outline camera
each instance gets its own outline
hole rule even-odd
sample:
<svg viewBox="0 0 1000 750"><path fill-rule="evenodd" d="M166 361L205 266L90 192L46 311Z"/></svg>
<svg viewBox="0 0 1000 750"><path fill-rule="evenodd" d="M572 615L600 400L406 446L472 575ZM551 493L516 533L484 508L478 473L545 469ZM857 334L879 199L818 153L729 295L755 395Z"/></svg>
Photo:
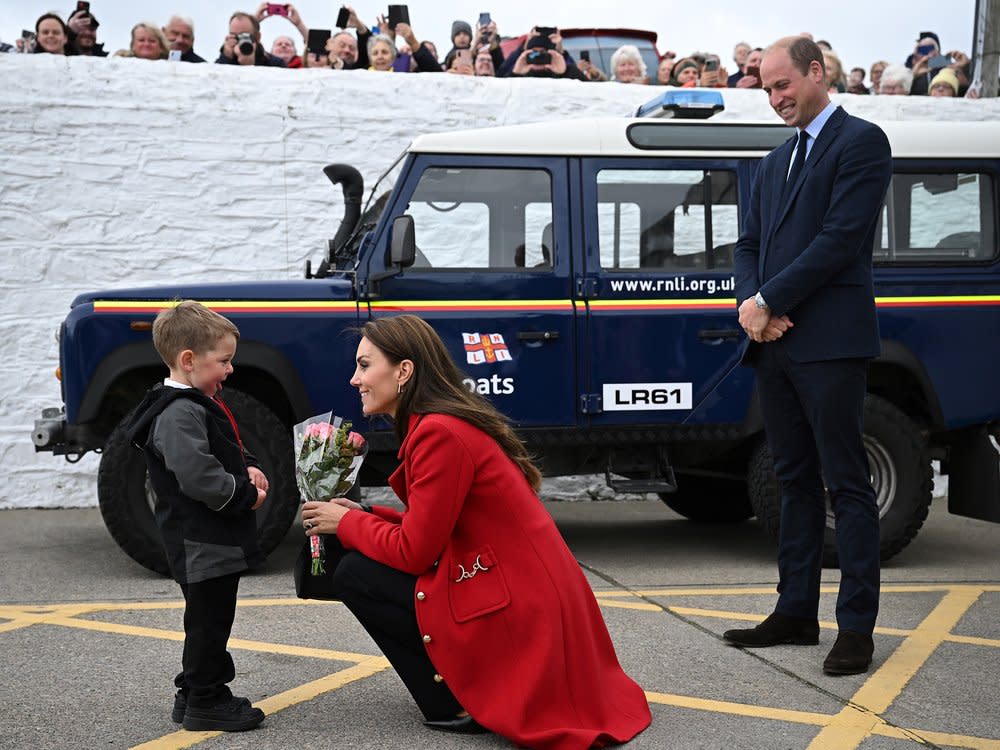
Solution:
<svg viewBox="0 0 1000 750"><path fill-rule="evenodd" d="M551 63L551 53L546 50L532 50L527 53L526 60L527 64L532 65L546 65Z"/></svg>
<svg viewBox="0 0 1000 750"><path fill-rule="evenodd" d="M236 35L238 49L241 54L247 56L254 54L255 48L255 43L252 34L248 32L244 32Z"/></svg>
<svg viewBox="0 0 1000 750"><path fill-rule="evenodd" d="M710 72L719 70L720 62L718 58L707 58L705 64L705 71Z"/></svg>

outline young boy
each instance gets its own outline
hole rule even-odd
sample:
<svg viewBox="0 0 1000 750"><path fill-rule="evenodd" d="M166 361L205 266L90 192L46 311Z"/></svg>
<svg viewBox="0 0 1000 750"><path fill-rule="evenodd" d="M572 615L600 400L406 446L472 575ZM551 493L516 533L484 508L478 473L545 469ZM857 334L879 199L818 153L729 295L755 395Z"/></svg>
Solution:
<svg viewBox="0 0 1000 750"><path fill-rule="evenodd" d="M256 525L253 512L264 502L269 482L252 457L244 451L235 420L218 395L223 382L231 372L239 334L235 324L195 301L184 301L157 314L152 331L154 347L169 368L169 377L150 391L134 413L128 428L128 439L143 452L156 498L155 517L162 534L171 570L185 597L182 672L175 677L176 692L172 719L188 730L244 731L256 727L266 716L245 698L234 697L228 686L236 672L227 645L234 620L240 574L263 559L256 545Z"/></svg>

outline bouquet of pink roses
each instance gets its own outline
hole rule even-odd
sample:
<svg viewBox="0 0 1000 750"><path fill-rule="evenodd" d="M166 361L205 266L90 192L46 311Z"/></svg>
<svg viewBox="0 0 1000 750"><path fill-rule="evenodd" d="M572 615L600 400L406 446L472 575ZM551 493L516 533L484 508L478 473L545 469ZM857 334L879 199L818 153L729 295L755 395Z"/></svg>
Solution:
<svg viewBox="0 0 1000 750"><path fill-rule="evenodd" d="M293 427L293 442L295 454L295 469L296 479L303 502L316 501L328 501L336 497L341 497L354 486L369 445L361 435L351 430L352 422L328 413L311 417ZM325 572L323 543L321 536L311 536L310 541L312 556L312 575L319 575Z"/></svg>

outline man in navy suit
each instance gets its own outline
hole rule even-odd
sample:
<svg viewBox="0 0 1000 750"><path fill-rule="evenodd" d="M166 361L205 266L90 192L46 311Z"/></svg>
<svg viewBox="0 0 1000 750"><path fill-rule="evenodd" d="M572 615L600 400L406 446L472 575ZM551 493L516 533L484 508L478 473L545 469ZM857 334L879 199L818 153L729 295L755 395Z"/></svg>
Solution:
<svg viewBox="0 0 1000 750"><path fill-rule="evenodd" d="M781 488L778 601L774 612L754 629L726 631L726 642L745 647L818 643L818 610L827 492L834 512L841 581L836 610L839 634L822 667L827 674L860 674L870 667L879 594L879 518L862 436L863 411L868 361L881 352L871 269L877 220L892 173L891 153L887 138L877 126L848 114L828 100L822 51L805 37L788 37L768 48L760 65L762 84L776 113L798 133L761 162L734 255L739 322L747 334L743 361L754 366L766 435Z"/></svg>

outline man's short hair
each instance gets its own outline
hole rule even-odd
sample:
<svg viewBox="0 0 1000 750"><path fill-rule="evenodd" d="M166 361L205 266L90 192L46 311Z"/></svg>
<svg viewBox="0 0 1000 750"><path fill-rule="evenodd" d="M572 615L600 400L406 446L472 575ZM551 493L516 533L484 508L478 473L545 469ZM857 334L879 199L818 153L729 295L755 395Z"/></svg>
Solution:
<svg viewBox="0 0 1000 750"><path fill-rule="evenodd" d="M813 61L818 62L822 69L825 78L826 72L826 67L822 48L815 42L804 36L797 36L780 39L768 47L765 53L778 49L785 49L788 53L791 60L796 69L804 75L808 75L810 66Z"/></svg>
<svg viewBox="0 0 1000 750"><path fill-rule="evenodd" d="M253 32L256 40L260 40L260 24L258 19L253 15L239 11L238 11L233 13L230 19L230 23L237 18L244 18L250 21L253 27Z"/></svg>
<svg viewBox="0 0 1000 750"><path fill-rule="evenodd" d="M168 367L174 366L177 356L185 350L189 349L199 354L209 351L228 334L239 340L239 330L231 321L198 302L193 300L186 300L160 311L153 322L152 333L154 347Z"/></svg>
<svg viewBox="0 0 1000 750"><path fill-rule="evenodd" d="M174 14L169 19L166 26L170 26L175 21L182 23L190 28L192 36L194 36L195 27L193 21L190 17Z"/></svg>

